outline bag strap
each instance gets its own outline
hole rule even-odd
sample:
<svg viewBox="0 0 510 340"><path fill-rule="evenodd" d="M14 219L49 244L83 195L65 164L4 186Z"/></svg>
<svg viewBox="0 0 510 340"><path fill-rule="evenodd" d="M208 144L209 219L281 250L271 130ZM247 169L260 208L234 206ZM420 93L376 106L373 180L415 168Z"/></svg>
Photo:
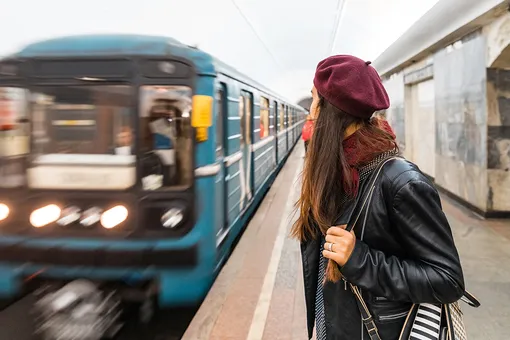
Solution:
<svg viewBox="0 0 510 340"><path fill-rule="evenodd" d="M480 307L481 305L480 301L473 295L469 292L466 290L465 289L464 294L461 298L462 301L466 303L470 306L476 308Z"/></svg>
<svg viewBox="0 0 510 340"><path fill-rule="evenodd" d="M385 164L392 160L399 159L403 159L398 156L392 156L382 160L378 165L372 172L368 179L366 189L359 193L356 197L353 210L352 210L348 219L348 223L346 227L346 231L351 231L354 227L358 221L365 207L369 202L370 197L371 199L371 194L375 188L375 184ZM358 209L358 212L355 219L351 218Z"/></svg>
<svg viewBox="0 0 510 340"><path fill-rule="evenodd" d="M355 299L361 314L362 321L368 333L371 340L381 340L381 337L379 336L378 329L372 316L360 292L359 288L349 283L351 289L355 297Z"/></svg>
<svg viewBox="0 0 510 340"><path fill-rule="evenodd" d="M361 193L357 195L353 210L351 212L351 216L349 216L349 222L346 227L346 231L351 231L356 224L365 208L370 202L375 185L376 182L385 164L391 160L401 158L396 156L392 156L381 161L371 174L368 181L368 185L361 195ZM378 329L372 316L362 296L360 289L356 286L350 283L348 283L353 293L359 310L361 314L362 321L370 337L370 340L381 340L378 331ZM356 210L358 210L356 217L352 218Z"/></svg>

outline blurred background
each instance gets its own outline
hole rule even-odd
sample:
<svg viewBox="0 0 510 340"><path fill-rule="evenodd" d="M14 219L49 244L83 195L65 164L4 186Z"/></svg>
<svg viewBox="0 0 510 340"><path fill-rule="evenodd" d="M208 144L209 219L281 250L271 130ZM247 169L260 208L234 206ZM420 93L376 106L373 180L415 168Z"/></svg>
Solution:
<svg viewBox="0 0 510 340"><path fill-rule="evenodd" d="M391 123L404 156L418 165L438 189L461 256L467 288L483 302L479 310L462 305L470 340L507 340L510 297L510 0L144 0L102 0L72 1L0 0L0 340L98 340L103 336L125 340L297 340L306 339L305 312L299 245L287 236L294 217L291 204L297 200L304 155L303 131L311 101L312 81L317 62L333 54L351 54L370 62L379 73L390 97L391 108L379 113Z"/></svg>

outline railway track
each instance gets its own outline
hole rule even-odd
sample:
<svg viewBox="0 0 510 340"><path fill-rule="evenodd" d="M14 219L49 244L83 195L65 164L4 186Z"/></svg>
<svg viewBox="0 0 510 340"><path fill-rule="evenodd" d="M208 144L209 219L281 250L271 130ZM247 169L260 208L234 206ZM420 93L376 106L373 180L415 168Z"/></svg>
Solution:
<svg viewBox="0 0 510 340"><path fill-rule="evenodd" d="M161 311L157 312L152 321L148 325L143 325L138 322L134 308L125 311L126 321L125 325L118 335L114 340L180 340L199 306L191 308L183 308ZM0 340L33 340L38 339L33 335L34 329L31 317L31 309L35 301L34 295L27 295L22 298L9 305L4 309L0 310Z"/></svg>

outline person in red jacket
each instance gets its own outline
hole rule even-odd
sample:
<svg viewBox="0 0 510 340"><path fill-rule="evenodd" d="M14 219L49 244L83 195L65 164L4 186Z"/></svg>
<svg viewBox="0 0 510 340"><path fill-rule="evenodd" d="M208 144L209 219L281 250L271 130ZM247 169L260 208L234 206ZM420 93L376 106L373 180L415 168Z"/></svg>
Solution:
<svg viewBox="0 0 510 340"><path fill-rule="evenodd" d="M307 115L306 121L302 129L302 138L304 142L305 149L305 153L306 152L309 142L309 141L313 134L313 121L311 115Z"/></svg>

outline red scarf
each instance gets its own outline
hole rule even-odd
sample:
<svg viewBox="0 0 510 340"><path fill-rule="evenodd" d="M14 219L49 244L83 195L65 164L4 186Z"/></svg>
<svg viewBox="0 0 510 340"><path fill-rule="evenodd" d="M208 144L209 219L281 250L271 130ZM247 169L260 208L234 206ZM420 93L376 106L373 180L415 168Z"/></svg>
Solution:
<svg viewBox="0 0 510 340"><path fill-rule="evenodd" d="M376 123L379 128L390 134L392 140L381 141L377 142L375 138L370 138L370 135L366 131L358 130L343 141L344 154L345 154L347 162L351 168L351 174L354 185L353 186L353 191L347 192L352 198L356 196L358 191L360 178L358 169L367 164L380 154L386 152L391 151L395 149L395 141L396 137L392 129L386 120L381 119L377 119Z"/></svg>

